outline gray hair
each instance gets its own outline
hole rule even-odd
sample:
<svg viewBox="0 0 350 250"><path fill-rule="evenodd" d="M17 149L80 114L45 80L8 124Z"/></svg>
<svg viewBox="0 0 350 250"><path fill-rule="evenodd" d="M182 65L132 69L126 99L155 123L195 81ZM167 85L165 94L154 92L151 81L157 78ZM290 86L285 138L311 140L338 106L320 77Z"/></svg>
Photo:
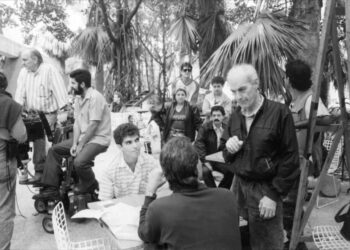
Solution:
<svg viewBox="0 0 350 250"><path fill-rule="evenodd" d="M251 64L241 63L243 64L236 64L232 66L227 75L227 79L231 78L232 77L233 79L236 74L244 72L246 76L248 81L251 83L255 83L255 82L259 84L259 79L258 74L254 66Z"/></svg>

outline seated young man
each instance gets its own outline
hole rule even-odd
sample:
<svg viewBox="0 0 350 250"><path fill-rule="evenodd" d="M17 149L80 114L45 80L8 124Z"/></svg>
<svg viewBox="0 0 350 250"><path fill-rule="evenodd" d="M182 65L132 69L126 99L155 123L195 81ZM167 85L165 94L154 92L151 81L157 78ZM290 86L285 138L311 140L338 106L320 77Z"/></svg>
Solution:
<svg viewBox="0 0 350 250"><path fill-rule="evenodd" d="M206 163L203 166L203 179L205 183L208 187L217 187L212 174L212 170L218 171L224 174L224 178L220 181L219 187L230 189L232 183L233 177L233 173L228 170L227 164L223 163L215 162L210 163L205 161L205 156L218 152L220 144L221 137L227 125L223 122L225 115L225 109L221 106L213 106L210 112L211 116L211 120L203 124L198 133L196 140L194 144L196 150L202 163Z"/></svg>
<svg viewBox="0 0 350 250"><path fill-rule="evenodd" d="M117 145L119 145L121 149L120 153L117 152L107 165L107 169L102 174L101 179L99 182L100 186L99 197L100 200L106 200L120 197L132 194L144 194L146 190L146 186L148 181L148 176L151 171L156 168L160 168L159 164L151 155L144 153L141 149L140 136L139 129L134 125L130 123L126 123L118 126L114 131L114 139Z"/></svg>
<svg viewBox="0 0 350 250"><path fill-rule="evenodd" d="M241 244L239 228L238 213L235 198L229 190L209 188L199 182L197 165L198 161L198 154L188 138L182 137L174 137L167 142L161 151L160 160L163 172L159 171L153 171L150 176L145 199L144 204L140 212L140 219L138 232L140 237L147 245L145 249L196 249L200 250L204 249L237 250L241 250ZM170 186L170 188L174 193L168 196L156 199L156 193L159 186L164 182L163 173Z"/></svg>
<svg viewBox="0 0 350 250"><path fill-rule="evenodd" d="M103 95L91 87L91 75L89 71L79 69L70 73L71 85L76 97L74 104L74 117L73 138L61 142L53 146L49 149L45 164L44 171L41 182L45 187L41 192L33 197L33 199L50 197L58 195L58 191L60 184L60 176L62 173L62 157L74 156L74 168L79 178L79 182L76 186L74 190L76 194L92 192L99 187L92 169L93 161L97 155L103 152L108 148L111 138L111 118L108 106Z"/></svg>

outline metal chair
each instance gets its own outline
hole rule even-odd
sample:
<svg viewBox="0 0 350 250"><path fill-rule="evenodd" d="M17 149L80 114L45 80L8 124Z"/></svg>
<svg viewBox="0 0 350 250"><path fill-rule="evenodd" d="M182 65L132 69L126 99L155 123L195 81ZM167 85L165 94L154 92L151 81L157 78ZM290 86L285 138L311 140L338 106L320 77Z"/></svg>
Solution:
<svg viewBox="0 0 350 250"><path fill-rule="evenodd" d="M349 250L350 248L350 242L347 241L340 233L340 228L336 226L332 226L326 225L324 226L317 226L313 228L313 230L312 234L315 245L321 250Z"/></svg>
<svg viewBox="0 0 350 250"><path fill-rule="evenodd" d="M68 230L64 207L63 203L59 202L54 209L52 215L52 221L54 232L56 242L58 250L113 250L112 245L110 240L106 238L90 239L90 240L75 242L71 241Z"/></svg>

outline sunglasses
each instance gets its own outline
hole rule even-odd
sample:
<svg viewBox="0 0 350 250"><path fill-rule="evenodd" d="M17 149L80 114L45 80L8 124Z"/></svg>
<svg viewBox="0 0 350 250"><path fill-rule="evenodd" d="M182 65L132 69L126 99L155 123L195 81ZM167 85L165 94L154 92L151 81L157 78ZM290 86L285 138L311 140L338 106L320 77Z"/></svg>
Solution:
<svg viewBox="0 0 350 250"><path fill-rule="evenodd" d="M191 72L193 70L191 69L184 69L181 71L186 72Z"/></svg>

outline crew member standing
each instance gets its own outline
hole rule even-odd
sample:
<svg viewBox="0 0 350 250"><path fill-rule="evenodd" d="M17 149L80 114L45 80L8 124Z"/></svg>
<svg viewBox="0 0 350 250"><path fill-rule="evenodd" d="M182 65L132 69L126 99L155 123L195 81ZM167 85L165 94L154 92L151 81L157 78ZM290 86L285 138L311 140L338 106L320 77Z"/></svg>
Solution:
<svg viewBox="0 0 350 250"><path fill-rule="evenodd" d="M17 82L17 88L15 96L15 100L22 105L25 111L43 111L51 128L53 131L57 119L57 114L58 110L67 104L68 100L67 90L62 77L56 68L50 64L44 63L41 53L35 49L25 50L22 54L23 66L19 74ZM37 183L41 180L46 156L45 138L34 140L33 151L33 161L36 175L25 184L32 184Z"/></svg>

